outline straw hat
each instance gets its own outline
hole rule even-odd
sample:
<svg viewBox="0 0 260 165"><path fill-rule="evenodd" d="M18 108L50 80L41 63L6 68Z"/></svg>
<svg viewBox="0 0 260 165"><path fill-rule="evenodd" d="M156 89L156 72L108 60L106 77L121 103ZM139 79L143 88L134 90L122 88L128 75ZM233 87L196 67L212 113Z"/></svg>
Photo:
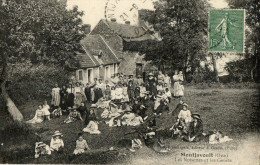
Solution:
<svg viewBox="0 0 260 165"><path fill-rule="evenodd" d="M188 104L187 103L183 103L183 106L188 107Z"/></svg>
<svg viewBox="0 0 260 165"><path fill-rule="evenodd" d="M95 104L91 104L90 108L96 108L98 106Z"/></svg>
<svg viewBox="0 0 260 165"><path fill-rule="evenodd" d="M63 136L62 133L58 132L60 131L54 131L56 132L52 135L53 137L58 136Z"/></svg>
<svg viewBox="0 0 260 165"><path fill-rule="evenodd" d="M153 73L150 72L148 75L149 76L153 76Z"/></svg>
<svg viewBox="0 0 260 165"><path fill-rule="evenodd" d="M145 106L143 105L141 105L140 108L145 108Z"/></svg>
<svg viewBox="0 0 260 165"><path fill-rule="evenodd" d="M42 142L38 142L38 147L45 147L46 145L46 144Z"/></svg>
<svg viewBox="0 0 260 165"><path fill-rule="evenodd" d="M192 114L192 116L191 117L196 119L201 120L200 115L196 113L197 114Z"/></svg>

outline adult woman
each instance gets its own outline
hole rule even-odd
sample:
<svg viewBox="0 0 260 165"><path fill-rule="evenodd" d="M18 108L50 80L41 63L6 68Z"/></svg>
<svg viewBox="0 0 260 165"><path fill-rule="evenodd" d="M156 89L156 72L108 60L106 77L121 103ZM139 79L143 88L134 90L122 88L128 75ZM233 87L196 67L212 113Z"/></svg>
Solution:
<svg viewBox="0 0 260 165"><path fill-rule="evenodd" d="M80 104L86 100L85 97L85 93L84 95L83 87L79 84L81 83L77 82L76 85L74 92L75 98L75 105L80 106Z"/></svg>
<svg viewBox="0 0 260 165"><path fill-rule="evenodd" d="M203 126L202 121L199 114L192 114L192 118L193 120L190 124L190 126L188 130L188 135L183 138L183 140L191 142L198 142L203 139L204 135L203 137Z"/></svg>
<svg viewBox="0 0 260 165"><path fill-rule="evenodd" d="M173 77L174 85L174 90L173 94L174 92L174 97L178 97L178 93L179 83L179 79L178 72L179 71L175 70L175 73Z"/></svg>
<svg viewBox="0 0 260 165"><path fill-rule="evenodd" d="M36 123L40 123L44 121L44 112L42 106L40 105L36 111L35 114L34 118L28 121L25 122L27 123L31 123L32 124Z"/></svg>
<svg viewBox="0 0 260 165"><path fill-rule="evenodd" d="M60 91L60 105L62 103L66 105L66 103L68 95L67 89L65 85L63 85L62 89Z"/></svg>
<svg viewBox="0 0 260 165"><path fill-rule="evenodd" d="M68 93L67 106L70 107L74 106L74 101L75 97L74 93L74 89L72 85L73 84L70 84L68 89L67 90Z"/></svg>
<svg viewBox="0 0 260 165"><path fill-rule="evenodd" d="M184 80L183 77L182 71L179 71L178 78L179 84L177 90L177 96L180 97L184 96L184 88L183 84L182 84Z"/></svg>
<svg viewBox="0 0 260 165"><path fill-rule="evenodd" d="M60 104L60 87L59 89L58 84L55 84L55 86L52 90L51 96L52 94L52 99L51 104L55 106L59 106Z"/></svg>

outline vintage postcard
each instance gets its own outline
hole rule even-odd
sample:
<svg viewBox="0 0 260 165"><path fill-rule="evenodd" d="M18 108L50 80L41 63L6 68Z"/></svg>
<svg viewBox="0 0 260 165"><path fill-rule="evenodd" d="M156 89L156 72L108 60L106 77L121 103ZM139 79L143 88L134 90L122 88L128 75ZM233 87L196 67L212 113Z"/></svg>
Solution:
<svg viewBox="0 0 260 165"><path fill-rule="evenodd" d="M76 164L183 165L260 165L260 145L259 72L260 33L259 24L259 2L254 0L90 0L0 0L0 164Z"/></svg>

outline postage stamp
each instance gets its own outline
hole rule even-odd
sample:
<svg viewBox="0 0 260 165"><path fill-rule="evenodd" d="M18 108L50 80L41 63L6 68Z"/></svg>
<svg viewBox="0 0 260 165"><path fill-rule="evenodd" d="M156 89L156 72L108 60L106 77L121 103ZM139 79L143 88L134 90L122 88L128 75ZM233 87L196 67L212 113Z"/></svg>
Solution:
<svg viewBox="0 0 260 165"><path fill-rule="evenodd" d="M111 29L120 36L124 38L137 38L141 37L147 33L147 30L143 29L138 26L139 22L138 17L138 10L140 10L140 5L143 5L147 3L147 0L130 0L126 1L118 0L108 0L105 7L105 17L106 21L110 28ZM129 32L129 31L133 31L134 33ZM116 22L116 23L113 22L117 21Z"/></svg>
<svg viewBox="0 0 260 165"><path fill-rule="evenodd" d="M228 9L230 10L210 10L209 15L209 51L212 52L228 52L243 53L244 51L244 46L245 34L244 36L245 30L245 10L234 10Z"/></svg>

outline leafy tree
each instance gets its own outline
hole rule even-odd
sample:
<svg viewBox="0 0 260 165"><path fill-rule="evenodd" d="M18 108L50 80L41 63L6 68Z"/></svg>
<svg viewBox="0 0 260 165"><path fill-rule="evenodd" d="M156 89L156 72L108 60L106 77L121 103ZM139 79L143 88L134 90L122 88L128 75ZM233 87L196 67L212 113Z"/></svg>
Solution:
<svg viewBox="0 0 260 165"><path fill-rule="evenodd" d="M23 121L23 117L9 96L6 90L5 85L8 78L8 71L13 66L9 65L18 61L24 61L29 59L33 64L42 63L51 63L63 66L68 58L72 57L73 53L79 50L80 46L79 42L85 35L84 29L85 27L82 22L81 17L84 14L75 7L71 10L67 10L65 5L57 0L10 0L0 5L0 44L1 68L0 79L2 95L6 103L8 111L14 120L19 122Z"/></svg>
<svg viewBox="0 0 260 165"><path fill-rule="evenodd" d="M184 72L189 71L193 74L199 66L201 60L206 60L207 50L207 31L208 17L207 10L209 7L207 0L159 0L154 3L155 8L155 12L151 13L147 13L143 18L153 25L155 31L159 32L162 38L162 41L158 43L152 43L148 41L146 45L145 43L140 49L141 52L146 54L146 60L152 60L159 65L170 65L172 69L183 68Z"/></svg>
<svg viewBox="0 0 260 165"><path fill-rule="evenodd" d="M228 3L231 8L237 8L246 9L246 23L249 28L248 32L246 34L246 44L245 57L250 60L245 60L249 62L249 64L245 63L243 64L250 68L251 72L250 70L251 80L255 81L260 78L256 76L259 75L259 61L260 55L259 57L260 49L260 37L259 39L260 33L260 4L259 0L227 0ZM250 61L251 60L255 60L254 61L255 64L251 67L249 66L252 66ZM241 65L244 63L238 63ZM237 65L235 66L239 67L241 66ZM241 70L244 67L242 66Z"/></svg>

